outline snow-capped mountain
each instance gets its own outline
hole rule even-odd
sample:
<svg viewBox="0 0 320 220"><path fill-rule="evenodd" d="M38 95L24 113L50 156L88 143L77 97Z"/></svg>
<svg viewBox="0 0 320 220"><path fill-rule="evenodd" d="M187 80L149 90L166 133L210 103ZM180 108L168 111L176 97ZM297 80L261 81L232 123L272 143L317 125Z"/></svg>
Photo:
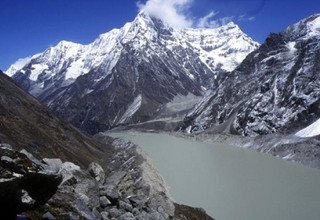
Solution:
<svg viewBox="0 0 320 220"><path fill-rule="evenodd" d="M259 134L265 134L277 132L293 132L310 124L320 118L320 80L319 76L320 70L320 14L316 14L297 23L289 27L279 34L271 34L261 46L255 51L247 56L245 60L232 72L226 75L220 82L219 87L207 93L200 103L185 117L183 128L190 132L208 130L222 132L229 132L244 135L255 136Z"/></svg>
<svg viewBox="0 0 320 220"><path fill-rule="evenodd" d="M78 127L93 133L121 124L140 122L154 118L164 106L178 96L201 96L205 90L215 85L225 72L233 70L248 54L257 48L258 44L240 30L238 26L232 23L216 29L186 29L180 30L174 29L160 20L141 12L134 21L126 24L121 29L114 29L107 33L101 35L91 44L85 45L64 41L28 59L12 66L5 72L26 90L46 104L60 116L68 120Z"/></svg>

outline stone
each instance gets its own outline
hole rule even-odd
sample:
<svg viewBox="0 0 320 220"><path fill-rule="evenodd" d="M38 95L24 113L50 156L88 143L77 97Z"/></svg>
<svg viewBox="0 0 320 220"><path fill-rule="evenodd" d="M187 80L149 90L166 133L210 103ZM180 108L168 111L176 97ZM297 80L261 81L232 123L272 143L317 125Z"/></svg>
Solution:
<svg viewBox="0 0 320 220"><path fill-rule="evenodd" d="M3 155L0 161L0 199L1 209L6 211L0 215L4 219L11 219L18 214L29 210L33 210L46 203L57 191L62 179L60 175L51 174L42 167L35 164L26 155L14 150L6 148L0 148L0 155Z"/></svg>
<svg viewBox="0 0 320 220"><path fill-rule="evenodd" d="M101 166L98 164L93 162L89 165L88 169L89 173L99 184L103 184L105 180L105 172Z"/></svg>
<svg viewBox="0 0 320 220"><path fill-rule="evenodd" d="M106 196L109 200L114 201L118 200L120 197L121 196L119 192L112 190L103 190L101 191L100 192L100 196Z"/></svg>
<svg viewBox="0 0 320 220"><path fill-rule="evenodd" d="M10 144L2 143L1 142L0 147L3 149L8 149L12 150L13 149L11 145Z"/></svg>
<svg viewBox="0 0 320 220"><path fill-rule="evenodd" d="M63 162L62 163L61 159L55 158L52 159L44 158L42 161L46 164L48 165L47 169L55 173L58 173L60 170L62 166Z"/></svg>
<svg viewBox="0 0 320 220"><path fill-rule="evenodd" d="M128 212L124 214L122 214L119 218L119 220L135 220L136 219L132 213Z"/></svg>
<svg viewBox="0 0 320 220"><path fill-rule="evenodd" d="M99 211L99 208L101 207L94 207L92 211L93 215L94 213L95 219L101 219L102 217Z"/></svg>
<svg viewBox="0 0 320 220"><path fill-rule="evenodd" d="M161 206L160 205L157 209L158 212L163 213L165 211L163 207Z"/></svg>
<svg viewBox="0 0 320 220"><path fill-rule="evenodd" d="M22 191L21 202L30 206L33 206L35 204L35 200L31 197L29 195L27 191L23 190Z"/></svg>
<svg viewBox="0 0 320 220"><path fill-rule="evenodd" d="M166 218L159 213L157 212L154 212L150 213L150 219L157 220L166 220Z"/></svg>
<svg viewBox="0 0 320 220"><path fill-rule="evenodd" d="M144 211L140 213L136 218L138 220L140 220L151 219L149 214Z"/></svg>
<svg viewBox="0 0 320 220"><path fill-rule="evenodd" d="M56 219L50 212L46 212L42 217L43 220L56 220Z"/></svg>
<svg viewBox="0 0 320 220"><path fill-rule="evenodd" d="M138 208L133 208L132 211L133 215L136 216L140 214L140 212Z"/></svg>
<svg viewBox="0 0 320 220"><path fill-rule="evenodd" d="M128 198L133 205L136 206L144 206L149 200L149 198L143 195L138 195L136 196L131 196Z"/></svg>
<svg viewBox="0 0 320 220"><path fill-rule="evenodd" d="M109 215L111 218L115 218L119 217L122 213L121 211L114 207L114 208L109 209L108 211Z"/></svg>
<svg viewBox="0 0 320 220"><path fill-rule="evenodd" d="M7 156L2 156L1 158L1 162L2 161L9 163L12 163L13 161L13 159Z"/></svg>
<svg viewBox="0 0 320 220"><path fill-rule="evenodd" d="M111 203L107 197L105 196L103 196L99 198L99 200L101 207L105 208L106 207L111 204Z"/></svg>
<svg viewBox="0 0 320 220"><path fill-rule="evenodd" d="M132 205L123 201L119 201L119 208L122 209L126 210L127 211L132 212L133 207L132 206Z"/></svg>
<svg viewBox="0 0 320 220"><path fill-rule="evenodd" d="M109 220L108 215L109 217L109 213L104 211L100 213L102 218L102 220Z"/></svg>

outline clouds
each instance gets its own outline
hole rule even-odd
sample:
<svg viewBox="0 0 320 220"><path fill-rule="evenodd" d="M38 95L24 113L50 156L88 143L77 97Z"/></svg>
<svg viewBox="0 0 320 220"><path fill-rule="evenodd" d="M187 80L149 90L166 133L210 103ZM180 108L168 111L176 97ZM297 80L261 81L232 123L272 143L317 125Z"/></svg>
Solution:
<svg viewBox="0 0 320 220"><path fill-rule="evenodd" d="M215 11L211 11L205 16L199 19L196 25L196 27L201 28L215 28L219 27L223 25L225 25L233 20L233 16L220 18L219 19L215 19L215 16L218 15L218 12Z"/></svg>
<svg viewBox="0 0 320 220"><path fill-rule="evenodd" d="M215 15L219 14L217 12L213 11L210 12L205 16L199 19L198 24L197 26L200 27L206 27L212 25L212 20L209 19L212 19Z"/></svg>
<svg viewBox="0 0 320 220"><path fill-rule="evenodd" d="M187 11L191 4L193 0L148 0L145 4L138 2L137 4L140 11L144 11L150 15L160 19L164 21L170 25L171 26L177 28L181 28L192 27L193 23L194 23L193 19L188 16L188 12Z"/></svg>
<svg viewBox="0 0 320 220"><path fill-rule="evenodd" d="M251 21L256 20L254 16L262 10L265 4L265 0L263 0L257 9L248 12L242 15L238 16L231 16L216 18L219 12L212 10L206 15L200 18L196 18L191 16L190 9L193 3L196 3L195 0L144 0L145 4L140 1L137 4L139 11L143 11L148 14L164 21L174 28L186 28L190 27L205 28L216 28L227 24L232 21Z"/></svg>

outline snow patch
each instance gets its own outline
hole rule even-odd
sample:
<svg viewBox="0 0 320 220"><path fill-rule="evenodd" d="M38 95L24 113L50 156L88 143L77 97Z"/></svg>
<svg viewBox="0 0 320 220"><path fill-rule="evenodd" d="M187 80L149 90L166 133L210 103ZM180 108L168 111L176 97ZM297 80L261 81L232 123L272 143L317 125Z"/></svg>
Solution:
<svg viewBox="0 0 320 220"><path fill-rule="evenodd" d="M27 58L22 58L17 60L14 64L11 65L7 71L5 71L6 74L11 77L19 70L23 68L25 65L31 61L32 57L25 57Z"/></svg>
<svg viewBox="0 0 320 220"><path fill-rule="evenodd" d="M29 79L33 81L37 81L39 75L44 71L48 69L48 66L44 64L33 64L32 67L33 71L32 69L30 76L29 75Z"/></svg>
<svg viewBox="0 0 320 220"><path fill-rule="evenodd" d="M142 97L141 94L139 94L128 108L119 121L119 123L123 123L128 119L134 115L139 109L141 106L142 101Z"/></svg>
<svg viewBox="0 0 320 220"><path fill-rule="evenodd" d="M305 128L301 130L295 134L296 136L304 138L317 136L320 135L320 119L319 119L312 124Z"/></svg>

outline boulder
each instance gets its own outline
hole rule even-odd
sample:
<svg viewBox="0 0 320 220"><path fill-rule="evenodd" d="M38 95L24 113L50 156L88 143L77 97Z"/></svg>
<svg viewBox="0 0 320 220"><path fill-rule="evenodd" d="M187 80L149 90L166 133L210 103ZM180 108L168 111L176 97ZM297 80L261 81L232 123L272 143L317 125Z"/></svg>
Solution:
<svg viewBox="0 0 320 220"><path fill-rule="evenodd" d="M136 219L132 213L128 212L123 214L119 217L119 220L136 220Z"/></svg>
<svg viewBox="0 0 320 220"><path fill-rule="evenodd" d="M111 203L106 196L101 196L103 197L99 197L101 198L99 199L101 207L104 208L111 204Z"/></svg>
<svg viewBox="0 0 320 220"><path fill-rule="evenodd" d="M122 209L129 212L132 212L133 207L132 206L132 205L123 201L119 201L119 209Z"/></svg>
<svg viewBox="0 0 320 220"><path fill-rule="evenodd" d="M93 162L89 165L88 170L88 171L92 177L96 179L96 180L99 184L103 184L105 180L105 172L101 166L98 164Z"/></svg>
<svg viewBox="0 0 320 220"><path fill-rule="evenodd" d="M108 216L109 214L110 213L104 211L102 212L101 213L102 220L109 220Z"/></svg>
<svg viewBox="0 0 320 220"><path fill-rule="evenodd" d="M47 172L43 167L39 166L29 159L26 155L8 148L0 148L0 154L1 158L0 163L0 205L1 209L6 211L1 213L1 218L6 219L13 219L19 213L34 209L44 204L55 194L62 179L61 176Z"/></svg>

